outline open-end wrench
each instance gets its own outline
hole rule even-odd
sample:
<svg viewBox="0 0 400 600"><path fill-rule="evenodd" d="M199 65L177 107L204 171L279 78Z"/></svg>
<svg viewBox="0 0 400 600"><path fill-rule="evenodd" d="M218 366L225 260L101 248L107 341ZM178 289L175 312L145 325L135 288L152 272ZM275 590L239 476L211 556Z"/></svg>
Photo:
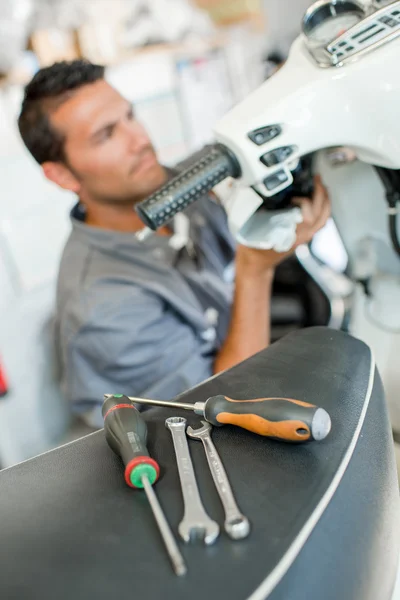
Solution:
<svg viewBox="0 0 400 600"><path fill-rule="evenodd" d="M227 533L232 539L241 539L247 537L250 531L250 525L249 521L240 511L237 505L224 467L211 438L211 431L212 427L208 422L202 421L202 427L196 430L189 426L187 429L187 435L192 438L201 440L204 446L207 459L215 484L225 511L225 521L224 526Z"/></svg>
<svg viewBox="0 0 400 600"><path fill-rule="evenodd" d="M171 432L175 450L184 503L184 516L178 528L179 533L183 540L187 543L197 538L202 538L205 544L209 545L215 542L219 534L220 529L218 524L209 517L205 511L200 496L189 451L186 435L186 428L187 420L180 417L171 417L166 420L165 425Z"/></svg>

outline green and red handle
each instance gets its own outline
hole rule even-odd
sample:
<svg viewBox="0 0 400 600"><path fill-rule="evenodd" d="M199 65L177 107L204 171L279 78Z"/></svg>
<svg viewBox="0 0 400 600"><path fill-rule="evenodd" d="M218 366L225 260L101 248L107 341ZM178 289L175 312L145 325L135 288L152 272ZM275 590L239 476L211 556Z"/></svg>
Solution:
<svg viewBox="0 0 400 600"><path fill-rule="evenodd" d="M147 427L139 412L125 395L115 395L110 397L104 402L102 410L106 440L114 452L121 457L125 467L125 481L131 488L143 488L142 477L146 474L151 486L157 481L160 471L158 463L150 457L146 447L147 437Z"/></svg>

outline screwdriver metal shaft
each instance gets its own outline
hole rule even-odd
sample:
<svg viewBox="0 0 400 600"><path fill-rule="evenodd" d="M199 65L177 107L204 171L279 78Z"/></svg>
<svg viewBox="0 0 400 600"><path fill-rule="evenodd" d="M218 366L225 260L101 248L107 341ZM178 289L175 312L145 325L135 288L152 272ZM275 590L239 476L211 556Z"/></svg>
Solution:
<svg viewBox="0 0 400 600"><path fill-rule="evenodd" d="M173 402L167 401L158 400L154 400L143 398L128 396L129 402L150 405L161 406L177 408L181 409L195 411L195 406L194 404ZM105 401L106 400L115 396L112 394L104 394ZM197 404L201 403L196 403Z"/></svg>
<svg viewBox="0 0 400 600"><path fill-rule="evenodd" d="M143 487L157 523L167 551L172 563L172 565L176 575L181 576L186 574L187 570L182 554L180 552L170 528L154 491L146 475L145 474L142 478Z"/></svg>

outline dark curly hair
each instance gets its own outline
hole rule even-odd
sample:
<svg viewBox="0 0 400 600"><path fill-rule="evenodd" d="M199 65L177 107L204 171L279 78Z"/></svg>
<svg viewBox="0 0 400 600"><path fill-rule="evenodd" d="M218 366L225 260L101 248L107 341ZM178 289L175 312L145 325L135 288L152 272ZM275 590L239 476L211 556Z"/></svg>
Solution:
<svg viewBox="0 0 400 600"><path fill-rule="evenodd" d="M30 83L26 86L20 115L18 121L19 130L23 141L35 160L40 164L48 161L65 162L64 147L64 137L52 127L49 114L73 95L74 91L83 86L104 79L105 68L100 65L96 65L84 60L77 60L70 62L59 62L38 71Z"/></svg>

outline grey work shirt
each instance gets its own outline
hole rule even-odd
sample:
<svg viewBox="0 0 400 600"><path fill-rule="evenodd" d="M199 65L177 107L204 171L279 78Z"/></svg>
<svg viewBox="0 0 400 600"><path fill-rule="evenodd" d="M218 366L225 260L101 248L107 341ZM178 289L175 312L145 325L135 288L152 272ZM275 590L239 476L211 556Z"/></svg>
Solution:
<svg viewBox="0 0 400 600"><path fill-rule="evenodd" d="M79 414L92 426L102 426L101 407L104 393L116 393L160 399L170 399L211 376L215 354L226 336L233 294L232 277L228 275L233 262L235 245L227 226L226 215L222 207L206 197L188 209L190 243L179 250L171 247L171 238L155 235L142 244L133 235L92 227L85 224L81 204L77 204L71 213L72 231L65 247L60 268L57 291L56 339L61 361L64 393L72 404L74 412Z"/></svg>

